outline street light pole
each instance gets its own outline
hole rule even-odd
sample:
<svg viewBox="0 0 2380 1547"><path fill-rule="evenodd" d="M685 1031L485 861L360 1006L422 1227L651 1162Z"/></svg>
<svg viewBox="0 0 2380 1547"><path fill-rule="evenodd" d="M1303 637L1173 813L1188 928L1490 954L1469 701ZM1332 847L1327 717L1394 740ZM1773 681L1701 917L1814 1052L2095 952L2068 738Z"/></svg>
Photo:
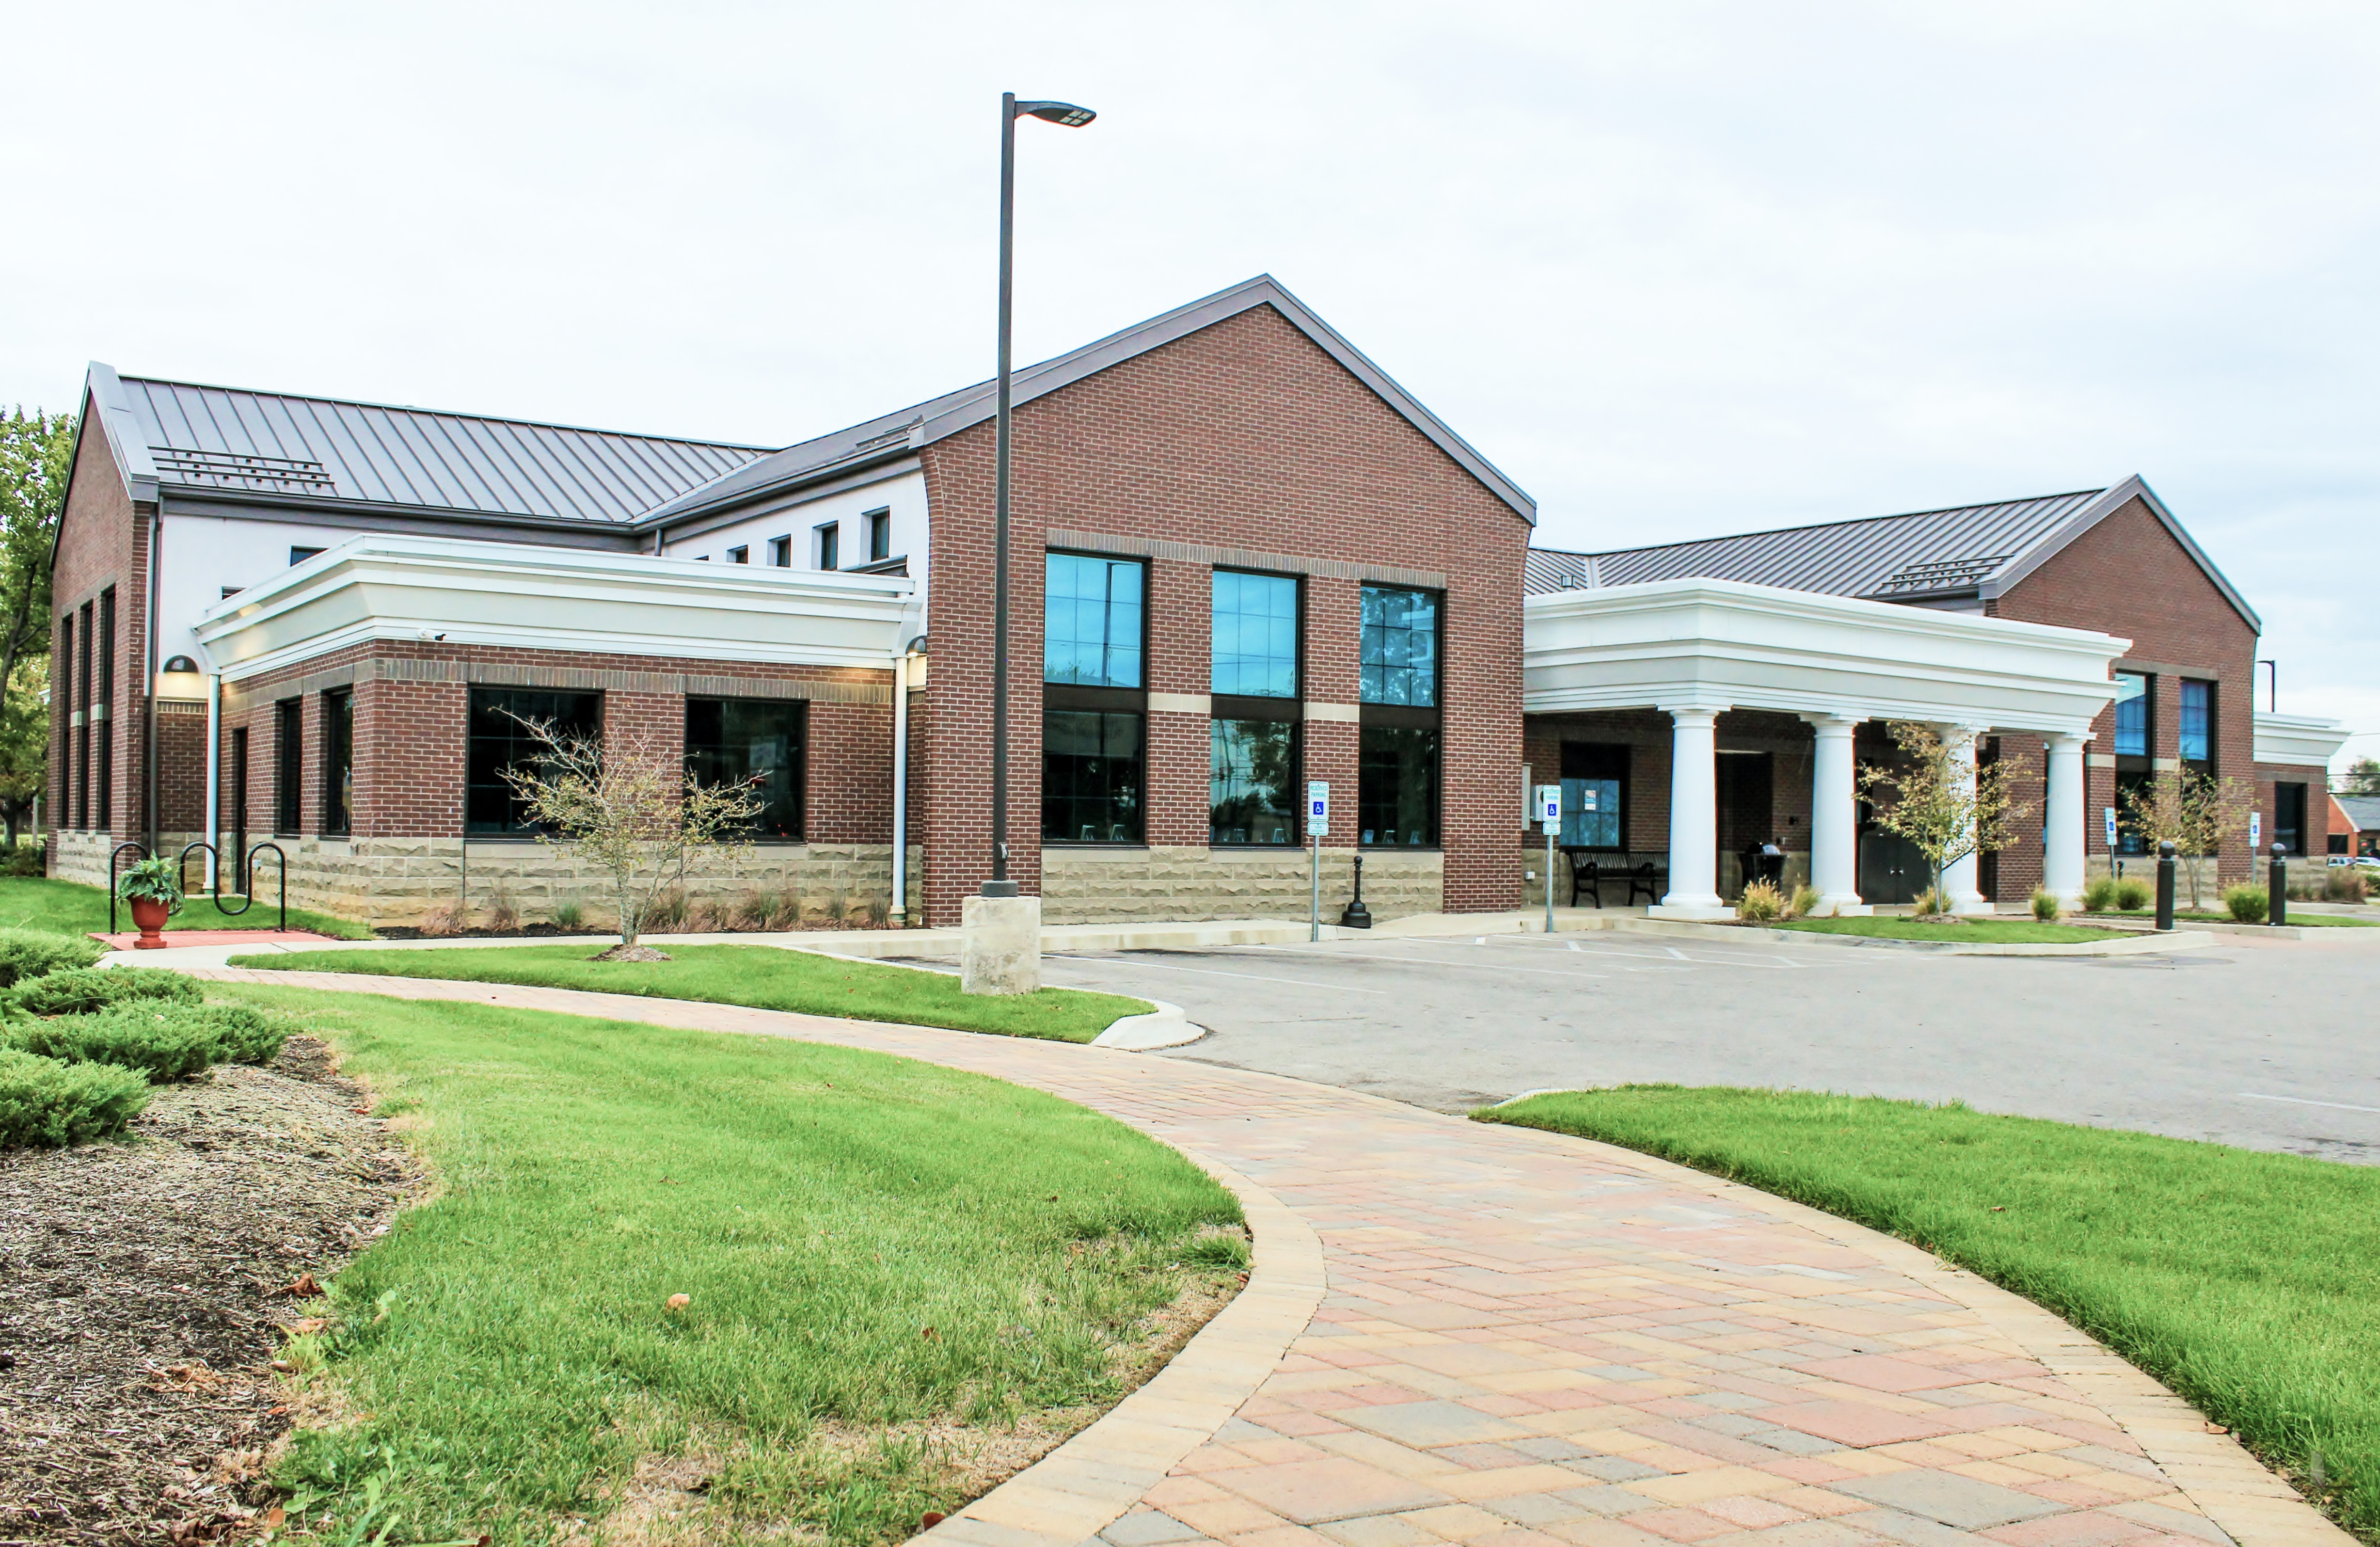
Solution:
<svg viewBox="0 0 2380 1547"><path fill-rule="evenodd" d="M1081 128L1096 116L1090 110L1058 102L1019 102L1012 91L1002 97L997 371L995 430L995 530L991 876L980 888L984 896L1015 897L1019 886L1008 875L1008 674L1011 492L1012 347L1015 128L1019 116L1029 116L1067 128Z"/></svg>

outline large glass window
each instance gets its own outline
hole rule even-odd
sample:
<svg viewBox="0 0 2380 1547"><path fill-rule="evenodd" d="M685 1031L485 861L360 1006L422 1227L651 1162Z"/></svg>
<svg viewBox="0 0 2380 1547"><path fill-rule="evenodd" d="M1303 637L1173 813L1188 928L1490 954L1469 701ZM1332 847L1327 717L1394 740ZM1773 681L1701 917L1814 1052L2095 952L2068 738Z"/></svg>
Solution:
<svg viewBox="0 0 2380 1547"><path fill-rule="evenodd" d="M114 710L115 700L116 605L115 587L103 590L98 604L97 664L97 689L93 706L94 777L97 801L96 828L104 831L113 829L113 752L116 735Z"/></svg>
<svg viewBox="0 0 2380 1547"><path fill-rule="evenodd" d="M352 833L353 761L353 690L342 688L323 693L324 735L322 833L326 835L345 835Z"/></svg>
<svg viewBox="0 0 2380 1547"><path fill-rule="evenodd" d="M1565 847L1619 850L1625 847L1622 810L1631 749L1624 745L1564 743L1561 751L1561 823L1559 841Z"/></svg>
<svg viewBox="0 0 2380 1547"><path fill-rule="evenodd" d="M1357 816L1361 842L1366 846L1388 847L1435 847L1439 842L1439 730L1436 725L1366 724L1360 728Z"/></svg>
<svg viewBox="0 0 2380 1547"><path fill-rule="evenodd" d="M2116 854L2125 856L2140 856L2149 852L2148 838L2141 824L2142 814L2154 809L2156 797L2155 774L2149 772L2119 771L2116 775L2117 804L2119 821Z"/></svg>
<svg viewBox="0 0 2380 1547"><path fill-rule="evenodd" d="M1210 843L1217 845L1294 845L1304 839L1295 785L1297 743L1295 721L1265 719L1216 719L1210 723Z"/></svg>
<svg viewBox="0 0 2380 1547"><path fill-rule="evenodd" d="M2119 672L2113 676L2116 687L2114 751L2117 756L2149 756L2150 700L2148 676L2138 674Z"/></svg>
<svg viewBox="0 0 2380 1547"><path fill-rule="evenodd" d="M2179 758L2184 762L2206 764L2212 761L2212 733L2214 684L2202 680L2184 679L2180 682Z"/></svg>
<svg viewBox="0 0 2380 1547"><path fill-rule="evenodd" d="M1216 694L1294 699L1298 694L1299 583L1295 578L1218 570L1212 576L1211 628L1211 688Z"/></svg>
<svg viewBox="0 0 2380 1547"><path fill-rule="evenodd" d="M466 831L470 834L523 834L536 831L502 772L507 768L534 766L540 749L522 719L551 725L563 737L600 738L602 694L530 688L473 688L470 691L467 737Z"/></svg>
<svg viewBox="0 0 2380 1547"><path fill-rule="evenodd" d="M291 699L276 703L275 797L274 832L281 835L295 835L300 831L301 812L303 737L302 727L302 700Z"/></svg>
<svg viewBox="0 0 2380 1547"><path fill-rule="evenodd" d="M1366 703L1434 707L1438 704L1439 598L1433 592L1366 585L1361 597L1361 700Z"/></svg>
<svg viewBox="0 0 2380 1547"><path fill-rule="evenodd" d="M1145 566L1140 562L1054 553L1047 555L1045 577L1045 682L1135 689L1143 687Z"/></svg>
<svg viewBox="0 0 2380 1547"><path fill-rule="evenodd" d="M690 780L700 786L753 782L753 791L765 803L747 833L759 839L799 840L803 835L803 792L806 705L803 701L689 698L686 705L686 749Z"/></svg>
<svg viewBox="0 0 2380 1547"><path fill-rule="evenodd" d="M1135 844L1142 842L1144 774L1143 716L1136 713L1054 709L1044 712L1043 734L1042 835L1045 841Z"/></svg>

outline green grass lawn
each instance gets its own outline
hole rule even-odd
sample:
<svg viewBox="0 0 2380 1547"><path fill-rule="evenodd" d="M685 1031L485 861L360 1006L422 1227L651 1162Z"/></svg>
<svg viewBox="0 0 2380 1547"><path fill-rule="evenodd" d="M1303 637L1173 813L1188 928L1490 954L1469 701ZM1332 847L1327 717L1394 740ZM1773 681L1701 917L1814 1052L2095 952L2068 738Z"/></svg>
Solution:
<svg viewBox="0 0 2380 1547"><path fill-rule="evenodd" d="M566 1517L600 1517L640 1458L685 1459L684 1484L711 1479L687 1541L747 1540L780 1523L838 1543L896 1541L965 1497L954 1465L971 1431L1108 1403L1118 1395L1150 1315L1191 1285L1224 1288L1245 1268L1236 1200L1182 1156L1114 1121L1026 1089L905 1059L767 1037L714 1034L479 1005L225 984L227 994L305 1017L435 1167L439 1190L335 1278L331 1329L290 1345L305 1383L325 1385L340 1423L301 1431L281 1475L309 1527L326 1506L337 1517L324 1541L542 1540ZM381 1515L356 1524L375 1492Z"/></svg>
<svg viewBox="0 0 2380 1547"><path fill-rule="evenodd" d="M1086 1042L1121 1017L1150 1012L1147 1001L1055 987L1019 996L966 995L953 975L771 947L726 944L679 945L657 935L646 941L674 957L666 963L595 962L587 944L408 950L316 951L233 957L233 965L273 969L347 972L591 990Z"/></svg>
<svg viewBox="0 0 2380 1547"><path fill-rule="evenodd" d="M1637 1149L1765 1189L1897 1235L2051 1309L2158 1378L2241 1436L2259 1455L2303 1478L2317 1449L2328 1480L2324 1504L2366 1540L2380 1539L2380 1168L1895 1101L1756 1090L1640 1086L1536 1097L1474 1117L1554 1129Z"/></svg>
<svg viewBox="0 0 2380 1547"><path fill-rule="evenodd" d="M108 895L105 888L46 878L0 877L0 926L82 934L106 932L109 922ZM200 894L188 897L181 911L169 919L165 932L274 930L280 926L276 890L237 917L221 914L211 898ZM289 926L344 939L371 939L369 926L294 907L288 913ZM134 930L128 906L117 905L117 930ZM195 863L190 870L194 879L201 873Z"/></svg>
<svg viewBox="0 0 2380 1547"><path fill-rule="evenodd" d="M1805 919L1779 921L1769 927L1810 932L1883 938L1952 942L1962 944L2068 944L2106 941L2107 932L2066 924L2043 923L2029 920L1976 919L1955 923L1938 923L1900 917L1867 917Z"/></svg>
<svg viewBox="0 0 2380 1547"><path fill-rule="evenodd" d="M2288 926L2348 927L2380 927L2380 920L2346 916L2304 913L2292 907L2287 920ZM2236 922L2228 913L2206 909L2176 908L2176 920L2213 922ZM2154 909L2122 911L2110 909L2098 914L2085 914L2081 916L2141 922L2155 920Z"/></svg>

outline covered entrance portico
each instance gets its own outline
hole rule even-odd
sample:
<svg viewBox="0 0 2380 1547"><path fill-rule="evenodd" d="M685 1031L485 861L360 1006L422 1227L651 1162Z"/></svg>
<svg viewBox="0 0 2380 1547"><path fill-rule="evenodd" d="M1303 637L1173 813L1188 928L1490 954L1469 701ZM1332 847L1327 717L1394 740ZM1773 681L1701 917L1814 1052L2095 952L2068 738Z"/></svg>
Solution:
<svg viewBox="0 0 2380 1547"><path fill-rule="evenodd" d="M2045 884L2070 905L2084 886L2084 749L2093 719L2114 695L2108 667L2130 645L2113 636L1952 612L1718 580L1683 579L1535 594L1524 602L1524 705L1534 769L1587 767L1571 744L1631 748L1597 757L1633 772L1621 814L1599 822L1590 848L1633 867L1649 848L1667 858L1657 916L1697 920L1731 916L1720 889L1737 846L1774 843L1791 853L1805 815L1807 880L1819 890L1819 914L1864 914L1878 900L1861 894L1857 737L1897 720L1932 725L1971 766L1985 735L2034 736L2046 743ZM1960 912L1987 912L1973 857L1947 869L1943 887ZM1740 770L1739 759L1766 754L1765 780Z"/></svg>

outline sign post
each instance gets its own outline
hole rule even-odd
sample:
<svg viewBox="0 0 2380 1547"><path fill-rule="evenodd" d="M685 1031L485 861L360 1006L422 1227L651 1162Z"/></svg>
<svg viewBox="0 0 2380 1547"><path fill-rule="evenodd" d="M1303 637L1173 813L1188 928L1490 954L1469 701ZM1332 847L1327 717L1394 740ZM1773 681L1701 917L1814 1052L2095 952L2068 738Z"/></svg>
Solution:
<svg viewBox="0 0 2380 1547"><path fill-rule="evenodd" d="M1327 781L1309 781L1306 787L1306 830L1311 856L1311 888L1310 941L1319 942L1319 838L1329 834L1330 786Z"/></svg>
<svg viewBox="0 0 2380 1547"><path fill-rule="evenodd" d="M1545 932L1550 935L1554 931L1554 863L1556 842L1561 817L1561 792L1560 785L1544 785L1536 787L1536 806L1545 840L1546 855L1544 874L1545 900Z"/></svg>
<svg viewBox="0 0 2380 1547"><path fill-rule="evenodd" d="M2250 812L2249 819L2249 846L2252 855L2262 847L2261 822L2261 810Z"/></svg>

